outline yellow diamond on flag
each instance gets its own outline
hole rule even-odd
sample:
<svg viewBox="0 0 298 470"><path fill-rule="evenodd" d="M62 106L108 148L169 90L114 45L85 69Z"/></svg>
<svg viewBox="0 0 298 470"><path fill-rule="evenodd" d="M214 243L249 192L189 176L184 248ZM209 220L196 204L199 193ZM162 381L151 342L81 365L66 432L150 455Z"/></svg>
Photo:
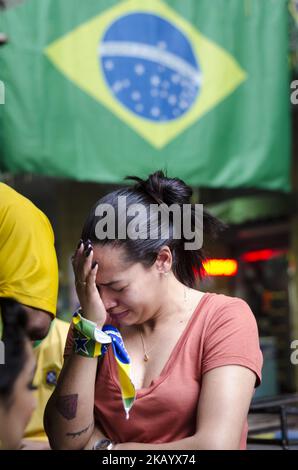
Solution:
<svg viewBox="0 0 298 470"><path fill-rule="evenodd" d="M87 21L64 36L50 44L45 50L47 57L66 77L108 109L156 148L161 149L235 90L246 78L246 74L230 54L203 35L191 24L160 0L126 0Z"/></svg>

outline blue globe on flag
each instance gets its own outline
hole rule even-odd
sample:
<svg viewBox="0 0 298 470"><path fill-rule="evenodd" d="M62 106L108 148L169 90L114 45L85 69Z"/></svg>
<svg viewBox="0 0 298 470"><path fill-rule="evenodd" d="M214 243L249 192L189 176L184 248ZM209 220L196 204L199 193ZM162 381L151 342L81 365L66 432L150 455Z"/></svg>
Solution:
<svg viewBox="0 0 298 470"><path fill-rule="evenodd" d="M99 59L103 74L109 88L115 99L127 109L142 118L155 122L162 122L171 121L179 118L189 111L201 90L201 70L190 43L186 36L175 26L168 21L154 14L146 13L130 13L115 20L107 29L99 45Z"/></svg>

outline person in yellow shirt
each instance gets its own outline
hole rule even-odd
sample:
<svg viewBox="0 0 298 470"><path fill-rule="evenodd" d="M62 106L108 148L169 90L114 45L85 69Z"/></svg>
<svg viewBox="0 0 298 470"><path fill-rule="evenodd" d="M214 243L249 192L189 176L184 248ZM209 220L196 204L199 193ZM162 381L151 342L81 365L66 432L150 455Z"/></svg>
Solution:
<svg viewBox="0 0 298 470"><path fill-rule="evenodd" d="M34 379L34 385L36 388L36 393L37 406L26 429L22 446L23 449L39 449L41 450L49 448L48 439L44 430L43 419L44 411L47 403L56 386L58 377L62 368L63 362L63 357L66 339L69 328L69 324L59 319L55 319L52 323L49 333L45 339L34 343L34 352L37 360L37 364Z"/></svg>
<svg viewBox="0 0 298 470"><path fill-rule="evenodd" d="M37 362L37 367L33 383L38 387L36 391L37 407L27 427L23 444L23 448L47 448L47 439L43 429L43 413L47 402L56 384L57 378L62 367L64 346L69 325L57 319L52 322L56 314L58 287L58 267L52 227L45 214L41 211L29 200L4 183L0 183L0 299L12 298L21 304L26 313L27 319L27 326L26 330L31 340L35 341L34 350Z"/></svg>
<svg viewBox="0 0 298 470"><path fill-rule="evenodd" d="M13 298L23 305L27 313L28 325L27 329L31 340L37 340L46 337L52 320L56 314L58 287L58 269L56 253L54 245L54 234L50 223L45 214L41 211L29 200L4 183L0 183L0 298Z"/></svg>

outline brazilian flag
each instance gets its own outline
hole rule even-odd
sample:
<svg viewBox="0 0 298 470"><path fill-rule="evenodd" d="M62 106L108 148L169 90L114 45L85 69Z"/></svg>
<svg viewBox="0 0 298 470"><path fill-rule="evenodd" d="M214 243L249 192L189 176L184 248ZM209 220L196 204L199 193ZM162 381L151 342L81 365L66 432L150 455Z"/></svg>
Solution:
<svg viewBox="0 0 298 470"><path fill-rule="evenodd" d="M215 187L252 187L288 191L290 158L290 116L288 46L288 0L28 0L21 2L12 2L12 7L1 11L0 30L8 36L9 43L0 49L0 79L5 88L5 103L0 106L0 170L15 173L28 172L87 181L120 183L127 174L145 175L157 169L165 169L169 176L178 176L192 185Z"/></svg>

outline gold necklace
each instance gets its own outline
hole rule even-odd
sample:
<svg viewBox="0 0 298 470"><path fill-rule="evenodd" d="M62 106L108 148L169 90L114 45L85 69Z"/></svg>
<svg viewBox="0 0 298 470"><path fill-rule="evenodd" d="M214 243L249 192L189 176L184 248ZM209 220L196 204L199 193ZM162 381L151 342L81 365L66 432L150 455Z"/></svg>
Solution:
<svg viewBox="0 0 298 470"><path fill-rule="evenodd" d="M149 358L149 354L154 348L154 347L150 349L147 353L145 346L144 339L141 331L139 330L140 335L141 337L143 348L144 355L143 358L144 362L148 362L150 357Z"/></svg>
<svg viewBox="0 0 298 470"><path fill-rule="evenodd" d="M152 348L148 351L146 351L145 343L144 340L143 335L140 329L138 327L138 331L139 331L142 343L143 349L144 354L143 357L144 362L148 362L150 358L149 354L154 348L154 347ZM184 302L186 303L187 298L186 293L186 289L184 285Z"/></svg>

